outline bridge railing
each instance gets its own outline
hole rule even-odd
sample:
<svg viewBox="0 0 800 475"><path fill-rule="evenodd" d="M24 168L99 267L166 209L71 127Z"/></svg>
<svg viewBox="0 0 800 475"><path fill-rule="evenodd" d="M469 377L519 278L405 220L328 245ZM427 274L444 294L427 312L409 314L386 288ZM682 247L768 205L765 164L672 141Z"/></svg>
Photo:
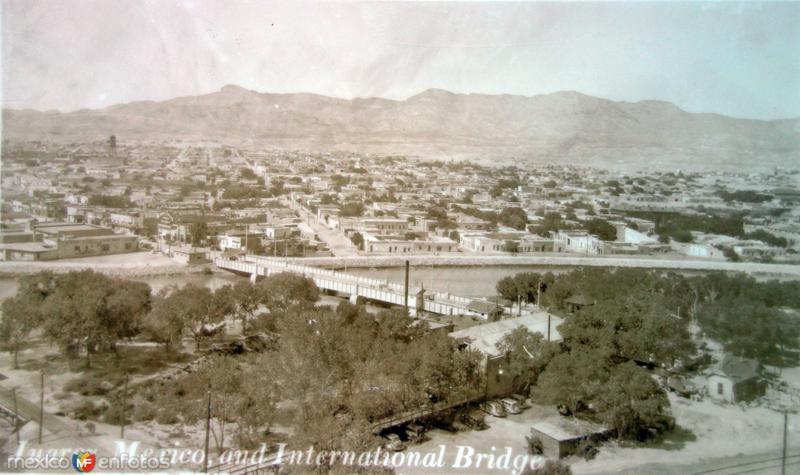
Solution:
<svg viewBox="0 0 800 475"><path fill-rule="evenodd" d="M402 413L390 416L372 424L371 429L373 433L377 433L384 429L409 422L440 412L460 406L472 402L480 401L484 397L479 393L474 393L452 401L444 401L411 409Z"/></svg>
<svg viewBox="0 0 800 475"><path fill-rule="evenodd" d="M331 270L290 263L284 260L254 255L247 255L244 260L235 260L219 257L213 261L218 267L251 274L264 275L275 272L288 272L302 275L312 278L320 288L359 295L368 298L401 305L404 303L404 297L405 289L403 285L381 280L347 274ZM427 295L424 304L425 311L447 315L462 314L472 299L452 295L448 293L432 293ZM409 304L415 306L414 291L409 296Z"/></svg>

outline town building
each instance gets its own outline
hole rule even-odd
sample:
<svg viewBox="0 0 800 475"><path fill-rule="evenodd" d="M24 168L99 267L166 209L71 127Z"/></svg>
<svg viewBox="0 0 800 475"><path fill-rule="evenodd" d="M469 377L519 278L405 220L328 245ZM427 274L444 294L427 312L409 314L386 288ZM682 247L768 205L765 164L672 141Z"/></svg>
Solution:
<svg viewBox="0 0 800 475"><path fill-rule="evenodd" d="M364 240L363 247L363 251L370 254L414 254L425 253L458 252L458 244L454 241L448 238L436 237L430 237L426 239L408 239L398 236L377 236L367 233L363 233L362 236Z"/></svg>
<svg viewBox="0 0 800 475"><path fill-rule="evenodd" d="M706 389L710 398L734 403L751 401L763 395L766 390L766 383L760 376L761 364L755 360L737 357L732 355L726 355L718 367L712 370L706 381Z"/></svg>
<svg viewBox="0 0 800 475"><path fill-rule="evenodd" d="M93 225L66 223L43 223L33 226L33 231L23 236L18 235L11 238L17 242L0 244L0 257L6 261L35 261L106 255L133 252L138 250L138 236L114 234L111 229Z"/></svg>

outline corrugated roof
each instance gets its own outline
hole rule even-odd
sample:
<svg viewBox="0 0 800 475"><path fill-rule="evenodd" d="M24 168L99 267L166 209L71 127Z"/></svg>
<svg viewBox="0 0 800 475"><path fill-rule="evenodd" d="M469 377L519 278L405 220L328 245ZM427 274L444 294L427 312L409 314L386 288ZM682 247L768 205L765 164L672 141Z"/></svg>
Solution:
<svg viewBox="0 0 800 475"><path fill-rule="evenodd" d="M505 336L520 326L524 326L534 333L538 332L547 337L547 312L537 312L537 313L520 317L501 320L471 327L453 332L449 334L454 339L468 339L471 347L489 355L498 355L502 352L496 346ZM551 314L551 340L559 340L562 338L556 329L564 320Z"/></svg>

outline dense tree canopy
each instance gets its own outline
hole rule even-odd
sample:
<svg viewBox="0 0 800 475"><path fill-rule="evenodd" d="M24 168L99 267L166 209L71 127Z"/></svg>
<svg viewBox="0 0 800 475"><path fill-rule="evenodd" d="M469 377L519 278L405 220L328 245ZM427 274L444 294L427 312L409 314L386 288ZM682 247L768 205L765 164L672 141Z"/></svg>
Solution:
<svg viewBox="0 0 800 475"><path fill-rule="evenodd" d="M511 208L505 208L500 212L498 220L500 224L519 230L524 230L528 222L528 218L526 213L522 208L516 207Z"/></svg>
<svg viewBox="0 0 800 475"><path fill-rule="evenodd" d="M438 400L451 400L468 395L482 387L478 355L468 350L458 351L455 343L442 333L430 333L424 325L407 318L402 310L386 311L372 317L361 308L343 302L335 311L317 308L299 311L289 308L277 324L281 340L276 362L286 391L298 398L300 406L296 421L300 431L299 438L320 448L359 447L371 423L394 413Z"/></svg>
<svg viewBox="0 0 800 475"><path fill-rule="evenodd" d="M776 365L793 365L792 355L796 355L800 328L795 321L800 302L800 282L759 282L742 274L711 273L690 277L674 273L653 270L623 269L612 270L585 268L558 275L537 276L543 290L542 304L562 310L567 298L579 295L593 303L565 316L565 321L558 329L563 339L557 347L545 344L543 353L532 351L528 346L536 348L536 336L514 331L501 345L508 352L513 372L519 382L536 382L532 394L541 402L560 405L570 412L583 414L604 423L623 437L643 439L672 425L669 404L663 390L648 372L639 365L672 367L680 363L689 364L696 356L697 350L689 332L689 324L695 322L706 335L721 343L728 352ZM497 292L507 298L518 297L527 285L518 286L517 282L536 281L532 275L519 274L498 281Z"/></svg>
<svg viewBox="0 0 800 475"><path fill-rule="evenodd" d="M113 350L118 341L135 336L140 330L141 321L150 308L150 287L145 283L109 277L92 271L75 271L53 277L52 291L40 302L36 311L41 313L45 335L68 354L74 354L84 349L89 366L91 354L98 351Z"/></svg>

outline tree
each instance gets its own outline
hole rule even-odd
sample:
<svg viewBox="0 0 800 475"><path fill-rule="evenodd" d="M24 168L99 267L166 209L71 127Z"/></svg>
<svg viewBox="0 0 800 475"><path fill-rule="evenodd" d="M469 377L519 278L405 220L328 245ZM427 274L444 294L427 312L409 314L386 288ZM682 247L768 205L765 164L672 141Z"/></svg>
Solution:
<svg viewBox="0 0 800 475"><path fill-rule="evenodd" d="M518 297L527 303L535 303L538 297L539 287L541 280L540 274L531 272L523 272L515 275L513 279L517 292Z"/></svg>
<svg viewBox="0 0 800 475"><path fill-rule="evenodd" d="M586 224L587 231L591 234L597 235L602 241L612 241L616 240L617 236L616 228L612 225L603 219L596 218L588 221Z"/></svg>
<svg viewBox="0 0 800 475"><path fill-rule="evenodd" d="M514 391L525 389L534 382L549 360L545 355L545 342L542 333L533 333L524 326L520 326L504 337L498 344L498 348L507 355L508 369L513 378Z"/></svg>
<svg viewBox="0 0 800 475"><path fill-rule="evenodd" d="M145 387L146 397L159 399L159 413L171 411L170 418L180 414L184 422L191 423L205 419L209 392L211 397L211 437L217 451L222 451L227 445L226 434L233 433L235 445L244 448L255 448L269 430L274 416L277 397L277 388L272 371L271 355L260 354L240 356L213 356L195 371L183 374L171 382L167 390L156 385Z"/></svg>
<svg viewBox="0 0 800 475"><path fill-rule="evenodd" d="M723 344L726 350L736 355L776 364L786 364L783 360L788 350L796 350L800 345L797 340L800 335L800 331L795 318L776 308L772 308L751 296L740 295L733 297L726 296L703 306L698 321L702 328L713 338Z"/></svg>
<svg viewBox="0 0 800 475"><path fill-rule="evenodd" d="M265 292L262 285L256 284L255 286L248 281L239 281L233 287L226 286L216 291L223 295L227 292L229 292L227 296L233 309L233 315L241 321L242 332L243 336L247 334L247 324L254 316L259 307L265 299Z"/></svg>
<svg viewBox="0 0 800 475"><path fill-rule="evenodd" d="M629 295L609 300L603 300L568 317L558 329L567 345L595 348L618 361L632 360L647 363L673 365L676 361L688 358L696 350L686 327L687 320L682 320L672 316L666 308L665 301L658 296L631 289Z"/></svg>
<svg viewBox="0 0 800 475"><path fill-rule="evenodd" d="M575 288L574 284L565 279L562 278L554 280L552 284L548 286L544 296L545 305L549 307L562 308L565 300L575 293Z"/></svg>
<svg viewBox="0 0 800 475"><path fill-rule="evenodd" d="M302 394L296 414L296 442L322 449L355 449L368 447L371 442L368 436L371 424L398 413L422 407L433 401L454 401L479 391L483 384L479 355L469 350L459 351L456 344L445 335L431 332L425 324L416 324L401 310L385 311L373 316L352 305L341 305L336 309L291 305L277 322L281 346L272 361L276 364L279 378L288 394Z"/></svg>
<svg viewBox="0 0 800 475"><path fill-rule="evenodd" d="M502 210L499 216L499 223L512 228L520 230L524 230L528 222L527 215L523 209L518 207L506 208Z"/></svg>
<svg viewBox="0 0 800 475"><path fill-rule="evenodd" d="M351 235L350 239L351 241L359 250L363 248L364 241L363 236L360 232L355 232Z"/></svg>
<svg viewBox="0 0 800 475"><path fill-rule="evenodd" d="M496 289L499 295L505 299L516 302L519 296L518 289L515 282L513 277L507 276L498 281L496 285Z"/></svg>
<svg viewBox="0 0 800 475"><path fill-rule="evenodd" d="M728 246L720 246L724 256L726 259L732 262L741 262L741 257L735 251L732 247Z"/></svg>
<svg viewBox="0 0 800 475"><path fill-rule="evenodd" d="M153 300L152 309L145 317L143 323L143 331L149 340L163 345L166 352L170 352L180 346L183 331L185 326L182 314L181 302L176 298L171 298L171 294L177 291L177 286L169 286L161 289L156 295Z"/></svg>
<svg viewBox="0 0 800 475"><path fill-rule="evenodd" d="M246 249L248 253L253 254L262 255L266 254L266 249L263 244L261 239L253 237L253 238L246 240Z"/></svg>
<svg viewBox="0 0 800 475"><path fill-rule="evenodd" d="M351 217L362 216L364 212L365 208L363 202L347 202L341 209L341 215L345 217Z"/></svg>
<svg viewBox="0 0 800 475"><path fill-rule="evenodd" d="M599 393L608 377L609 365L606 355L590 348L576 348L571 351L558 354L551 360L537 380L537 384L532 393L534 398L546 404L552 404L564 407L568 412L573 414L586 410L591 402Z"/></svg>
<svg viewBox="0 0 800 475"><path fill-rule="evenodd" d="M204 220L202 221L198 221L191 223L189 231L192 245L199 246L203 244L207 237L208 233L208 228L207 224Z"/></svg>
<svg viewBox="0 0 800 475"><path fill-rule="evenodd" d="M53 275L47 271L38 274L21 278L19 288L16 295L5 300L2 304L2 320L0 320L0 340L13 355L15 369L19 369L18 356L21 345L26 342L31 331L39 326L42 321L41 306L43 302L54 290Z"/></svg>
<svg viewBox="0 0 800 475"><path fill-rule="evenodd" d="M90 270L71 272L55 277L55 289L42 303L41 311L44 318L45 335L60 346L65 353L74 354L82 349L86 352L86 366L91 368L91 355L98 351L116 351L116 342L124 338L129 338L138 333L142 319L150 307L150 287L144 283L108 277Z"/></svg>
<svg viewBox="0 0 800 475"><path fill-rule="evenodd" d="M228 298L228 294L224 291L213 291L206 287L199 287L189 283L177 292L179 302L183 303L184 307L183 319L185 328L189 329L195 341L195 348L199 349L200 342L206 335L209 326L220 322L231 310L231 302Z"/></svg>
<svg viewBox="0 0 800 475"><path fill-rule="evenodd" d="M519 251L519 243L516 241L510 240L506 240L503 246L503 250L504 252L513 253L518 253Z"/></svg>
<svg viewBox="0 0 800 475"><path fill-rule="evenodd" d="M270 179L270 189L269 191L272 196L280 196L285 194L285 189L283 181L278 179Z"/></svg>
<svg viewBox="0 0 800 475"><path fill-rule="evenodd" d="M102 206L112 208L129 208L135 205L125 196L103 195L98 195L89 195L88 204L94 206Z"/></svg>
<svg viewBox="0 0 800 475"><path fill-rule="evenodd" d="M248 167L243 167L239 169L239 173L241 177L242 178L246 180L254 180L258 178L258 177L252 169Z"/></svg>
<svg viewBox="0 0 800 475"><path fill-rule="evenodd" d="M548 212L543 214L544 218L539 225L536 226L535 232L540 235L545 236L552 231L557 231L563 228L561 214L557 212Z"/></svg>
<svg viewBox="0 0 800 475"><path fill-rule="evenodd" d="M2 305L2 319L0 322L0 340L13 355L14 361L14 369L19 369L18 356L21 344L25 342L30 332L37 326L38 322L35 317L35 313L29 312L29 306L25 299L18 296L14 296L4 301Z"/></svg>
<svg viewBox="0 0 800 475"><path fill-rule="evenodd" d="M657 382L643 369L638 367L632 362L614 366L607 381L593 402L597 415L607 427L614 429L619 437L641 440L648 439L653 430L665 430L671 426L670 405L666 394Z"/></svg>
<svg viewBox="0 0 800 475"><path fill-rule="evenodd" d="M309 278L289 273L282 273L269 276L260 282L259 286L262 290L264 303L271 313L278 314L285 313L291 306L303 304L312 304L319 299L319 290L315 283Z"/></svg>
<svg viewBox="0 0 800 475"><path fill-rule="evenodd" d="M154 310L148 319L148 333L157 341L165 345L165 349L170 350L178 342L184 330L188 330L192 335L195 342L195 348L199 350L200 342L210 330L209 326L218 323L229 313L233 311L227 288L213 291L206 287L200 287L190 283L181 288L173 286L159 293ZM160 331L162 336L157 336Z"/></svg>

